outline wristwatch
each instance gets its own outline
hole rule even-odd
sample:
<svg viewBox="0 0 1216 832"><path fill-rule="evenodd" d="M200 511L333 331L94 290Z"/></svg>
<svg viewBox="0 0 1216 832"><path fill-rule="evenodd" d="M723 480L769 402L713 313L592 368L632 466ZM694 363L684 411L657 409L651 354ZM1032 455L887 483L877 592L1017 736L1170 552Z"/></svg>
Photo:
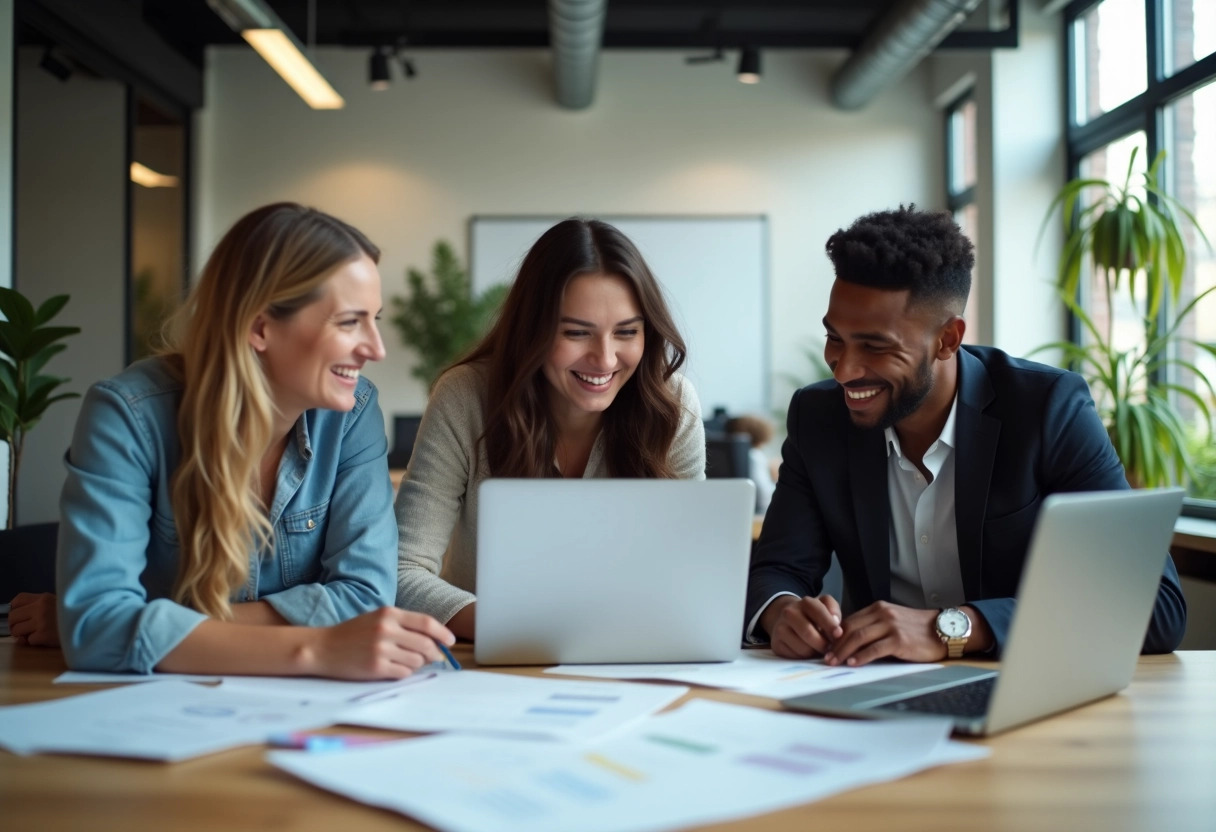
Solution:
<svg viewBox="0 0 1216 832"><path fill-rule="evenodd" d="M936 619L936 634L947 647L948 658L954 659L962 656L968 639L972 632L972 624L970 618L961 609L951 607L941 610Z"/></svg>

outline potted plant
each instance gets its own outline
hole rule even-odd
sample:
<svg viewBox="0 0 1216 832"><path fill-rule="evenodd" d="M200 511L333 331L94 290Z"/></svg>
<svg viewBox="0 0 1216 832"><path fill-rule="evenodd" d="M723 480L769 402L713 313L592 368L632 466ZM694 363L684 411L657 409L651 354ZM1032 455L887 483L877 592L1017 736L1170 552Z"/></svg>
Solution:
<svg viewBox="0 0 1216 832"><path fill-rule="evenodd" d="M78 327L57 327L48 325L70 299L67 295L54 296L35 309L28 299L13 288L0 287L0 311L7 320L0 321L0 439L9 445L7 528L14 526L14 501L22 452L26 435L38 422L48 407L56 401L79 396L75 393L51 394L68 379L40 374L43 368L51 358L67 347L58 341L80 332Z"/></svg>
<svg viewBox="0 0 1216 832"><path fill-rule="evenodd" d="M1180 306L1188 253L1180 223L1188 221L1206 245L1211 246L1192 213L1162 189L1158 178L1165 153L1161 151L1137 182L1132 175L1136 154L1134 150L1122 183L1093 178L1070 181L1050 204L1044 226L1059 206L1064 224L1065 240L1058 264L1056 287L1060 297L1083 331L1082 343L1056 342L1038 349L1060 349L1065 360L1085 376L1113 444L1134 487L1151 487L1194 479L1193 450L1196 445L1177 403L1183 399L1193 403L1203 444L1210 438L1216 391L1207 376L1178 349L1186 345L1216 358L1216 345L1183 335L1183 323L1216 286ZM1143 337L1128 348L1115 344L1115 298L1124 290L1143 327ZM1086 262L1092 265L1105 292L1105 320L1097 321L1076 298ZM1197 382L1194 388L1178 384L1174 377L1179 370L1191 373Z"/></svg>
<svg viewBox="0 0 1216 832"><path fill-rule="evenodd" d="M451 245L441 239L433 246L432 275L429 279L419 270L410 267L407 273L408 297L393 296L392 301L395 312L390 320L397 329L403 343L417 353L419 360L411 373L429 387L443 369L471 347L487 329L508 291L507 285L494 286L475 298L468 274L457 258Z"/></svg>

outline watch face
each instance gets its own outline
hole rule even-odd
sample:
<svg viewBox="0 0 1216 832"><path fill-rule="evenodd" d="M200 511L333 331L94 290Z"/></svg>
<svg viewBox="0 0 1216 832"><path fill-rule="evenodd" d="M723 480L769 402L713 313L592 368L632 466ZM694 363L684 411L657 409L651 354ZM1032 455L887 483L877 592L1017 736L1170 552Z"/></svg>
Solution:
<svg viewBox="0 0 1216 832"><path fill-rule="evenodd" d="M970 627L970 622L966 614L960 610L952 608L943 611L938 615L937 625L940 632L949 638L960 638L966 635Z"/></svg>

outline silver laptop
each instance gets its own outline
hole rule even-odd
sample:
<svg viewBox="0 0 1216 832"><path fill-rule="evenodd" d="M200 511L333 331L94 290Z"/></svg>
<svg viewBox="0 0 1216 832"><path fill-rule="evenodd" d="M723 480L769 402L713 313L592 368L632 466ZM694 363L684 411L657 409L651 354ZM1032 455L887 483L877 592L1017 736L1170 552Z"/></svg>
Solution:
<svg viewBox="0 0 1216 832"><path fill-rule="evenodd" d="M624 663L729 661L738 656L749 564L755 487L749 480L541 480L488 479L479 490L475 660L480 664Z"/></svg>
<svg viewBox="0 0 1216 832"><path fill-rule="evenodd" d="M875 717L896 717L926 714L953 717L957 734L982 735L995 733L1113 694L1130 683L1155 601L1167 551L1185 492L1173 489L1058 494L1045 498L1038 517L1019 591L1016 612L998 671L955 665L886 680L782 701L786 708L827 714Z"/></svg>

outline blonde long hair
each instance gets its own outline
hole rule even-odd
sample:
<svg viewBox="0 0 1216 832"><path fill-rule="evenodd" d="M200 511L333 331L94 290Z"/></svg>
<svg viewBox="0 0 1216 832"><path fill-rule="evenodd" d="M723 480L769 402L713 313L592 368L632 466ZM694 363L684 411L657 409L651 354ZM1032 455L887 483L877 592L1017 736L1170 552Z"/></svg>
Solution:
<svg viewBox="0 0 1216 832"><path fill-rule="evenodd" d="M263 368L249 341L249 334L260 313L282 321L320 297L324 282L336 268L364 254L378 262L379 250L359 231L329 215L294 203L276 203L259 208L240 219L218 243L179 315L169 359L182 378L184 390L177 417L182 458L171 480L171 498L180 544L180 560L173 598L214 618L232 619L230 597L248 580L250 553L273 547L273 531L257 487L258 465L273 441L275 405Z"/></svg>

